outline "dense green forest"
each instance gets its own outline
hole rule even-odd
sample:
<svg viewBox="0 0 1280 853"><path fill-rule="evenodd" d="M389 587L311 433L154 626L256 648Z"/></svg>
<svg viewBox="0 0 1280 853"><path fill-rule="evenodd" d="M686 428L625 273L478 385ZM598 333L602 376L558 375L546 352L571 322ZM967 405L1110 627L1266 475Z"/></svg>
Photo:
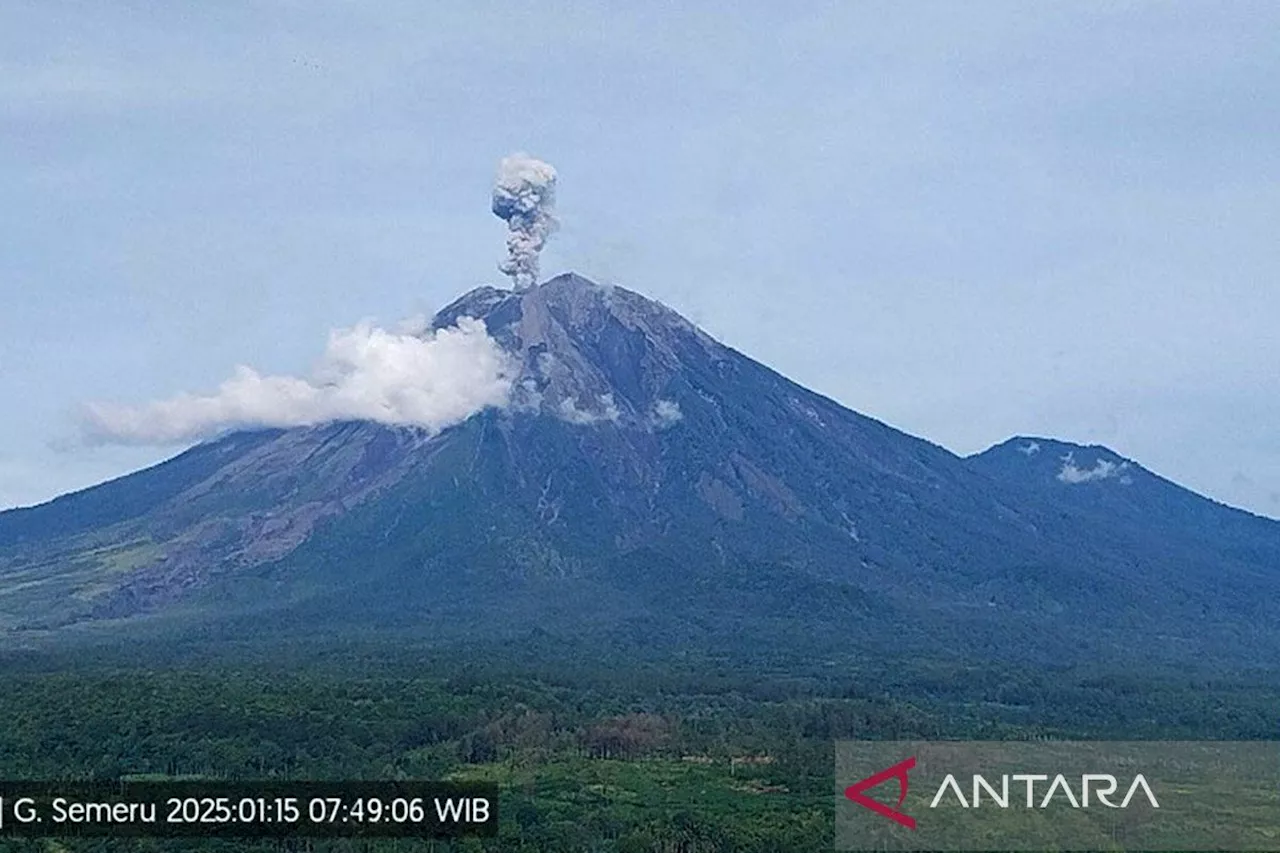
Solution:
<svg viewBox="0 0 1280 853"><path fill-rule="evenodd" d="M498 781L502 787L500 838L457 842L373 842L373 849L545 851L768 851L829 849L832 842L833 741L840 739L953 738L1015 739L1044 737L1270 739L1277 735L1276 683L1265 673L1210 678L1172 672L1122 676L1076 669L1017 669L985 663L903 661L812 667L807 673L766 661L636 661L628 665L578 649L556 662L495 665L498 654L431 653L391 655L351 648L307 659L130 660L127 653L16 655L0 659L0 776L15 778L116 778L133 774L197 775L219 778L371 779L412 778ZM279 842L0 839L0 850L171 850L280 849ZM366 841L296 841L284 846L301 850L367 850Z"/></svg>

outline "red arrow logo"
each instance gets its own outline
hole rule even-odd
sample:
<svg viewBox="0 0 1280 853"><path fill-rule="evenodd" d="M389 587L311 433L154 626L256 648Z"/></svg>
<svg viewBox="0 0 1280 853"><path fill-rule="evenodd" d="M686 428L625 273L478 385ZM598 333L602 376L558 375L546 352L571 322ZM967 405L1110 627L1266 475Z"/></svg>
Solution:
<svg viewBox="0 0 1280 853"><path fill-rule="evenodd" d="M916 765L916 758L913 756L901 762L874 774L846 788L844 794L850 800L912 830L916 828L915 819L897 810L902 804L908 792L908 773ZM867 796L863 792L875 787L892 778L899 779L900 791L896 807L892 808Z"/></svg>

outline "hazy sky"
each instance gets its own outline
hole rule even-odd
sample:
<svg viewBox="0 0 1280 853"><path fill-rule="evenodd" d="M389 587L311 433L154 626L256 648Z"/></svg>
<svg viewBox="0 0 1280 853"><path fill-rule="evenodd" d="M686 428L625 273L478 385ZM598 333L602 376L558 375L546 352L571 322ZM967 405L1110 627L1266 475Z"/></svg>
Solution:
<svg viewBox="0 0 1280 853"><path fill-rule="evenodd" d="M1280 518L1280 56L1278 3L1127 3L643 3L79 2L7 0L0 11L0 507L36 502L172 455L178 448L83 447L77 415L87 401L134 402L214 389L239 363L275 373L301 373L321 355L330 329L430 312L477 283L499 283L505 226L489 212L489 187L501 156L522 149L557 166L562 229L543 254L544 275L568 269L644 292L683 312L727 343L853 408L967 454L1019 432L1106 444L1160 473L1227 502Z"/></svg>

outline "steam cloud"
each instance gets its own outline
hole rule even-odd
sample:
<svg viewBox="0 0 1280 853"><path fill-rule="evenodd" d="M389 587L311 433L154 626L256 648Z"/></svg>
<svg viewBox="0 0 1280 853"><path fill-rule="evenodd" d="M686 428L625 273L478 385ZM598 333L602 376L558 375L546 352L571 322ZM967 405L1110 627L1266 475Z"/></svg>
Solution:
<svg viewBox="0 0 1280 853"><path fill-rule="evenodd" d="M617 422L621 416L621 411L618 407L611 393L604 393L598 398L599 410L595 411L578 406L574 399L567 397L561 401L558 413L563 420L576 425L591 425L606 422Z"/></svg>
<svg viewBox="0 0 1280 853"><path fill-rule="evenodd" d="M680 409L678 403L672 400L659 399L655 404L651 419L652 426L660 430L670 427L682 420L683 414Z"/></svg>
<svg viewBox="0 0 1280 853"><path fill-rule="evenodd" d="M343 420L363 420L401 426L416 426L433 433L460 422L487 407L506 407L519 366L488 334L482 321L462 316L455 326L431 332L422 327L390 331L365 324L331 333L324 356L310 379L287 376L265 376L243 365L211 396L184 395L135 407L112 404L89 404L86 427L89 439L101 443L156 445L183 443L207 438L230 429L305 426Z"/></svg>
<svg viewBox="0 0 1280 853"><path fill-rule="evenodd" d="M492 212L507 223L509 231L506 241L507 256L499 265L499 270L512 278L516 290L528 289L537 282L539 270L539 253L559 224L554 214L556 173L552 166L522 153L517 153L502 159L492 194Z"/></svg>
<svg viewBox="0 0 1280 853"><path fill-rule="evenodd" d="M1094 468L1084 469L1076 465L1073 453L1069 453L1061 459L1064 464L1057 476L1058 480L1065 483L1074 484L1084 483L1108 479L1114 477L1119 479L1122 484L1129 485L1133 480L1127 473L1130 466L1129 462L1125 461L1120 464L1101 458L1097 459Z"/></svg>

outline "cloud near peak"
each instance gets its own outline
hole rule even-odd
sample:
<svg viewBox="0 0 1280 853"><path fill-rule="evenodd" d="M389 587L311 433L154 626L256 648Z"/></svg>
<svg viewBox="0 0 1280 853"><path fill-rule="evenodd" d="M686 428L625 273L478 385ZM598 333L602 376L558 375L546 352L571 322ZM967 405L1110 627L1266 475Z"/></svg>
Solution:
<svg viewBox="0 0 1280 853"><path fill-rule="evenodd" d="M96 443L162 445L195 442L234 429L307 426L342 420L364 420L399 426L415 426L434 433L467 419L487 407L506 407L520 366L489 336L482 321L464 316L453 327L417 333L407 327L394 332L365 323L331 333L324 355L310 378L263 375L243 365L211 395L202 396L186 394L137 406L103 403L88 404L84 426L88 439Z"/></svg>
<svg viewBox="0 0 1280 853"><path fill-rule="evenodd" d="M1125 485L1131 484L1132 480L1128 472L1131 464L1127 461L1118 463L1099 457L1093 468L1081 468L1075 464L1074 453L1069 453L1062 458L1063 466L1057 476L1058 481L1070 484L1077 484L1117 478Z"/></svg>

